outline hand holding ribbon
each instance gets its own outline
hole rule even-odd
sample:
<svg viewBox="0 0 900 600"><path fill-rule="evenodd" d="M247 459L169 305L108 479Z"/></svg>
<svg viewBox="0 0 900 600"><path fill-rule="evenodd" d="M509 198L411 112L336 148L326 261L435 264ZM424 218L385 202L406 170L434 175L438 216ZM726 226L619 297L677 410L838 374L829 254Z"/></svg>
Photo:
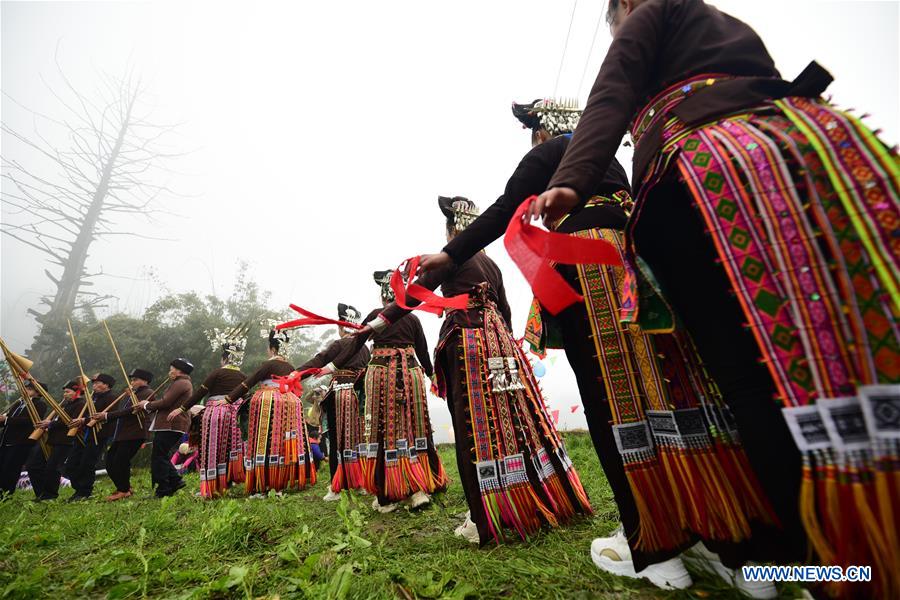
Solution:
<svg viewBox="0 0 900 600"><path fill-rule="evenodd" d="M530 224L527 219L529 208L535 196L531 196L521 204L510 222L504 238L504 244L510 256L531 286L538 300L552 315L556 315L572 304L582 301L583 297L572 288L554 268L550 261L562 264L601 264L621 266L622 260L618 250L611 244L602 240L587 239L565 234L543 230Z"/></svg>
<svg viewBox="0 0 900 600"><path fill-rule="evenodd" d="M303 389L302 380L309 376L315 375L319 373L320 369L316 368L312 368L301 371L294 371L286 376L276 376L272 378L274 383L278 384L280 393L292 393L298 397L302 395Z"/></svg>
<svg viewBox="0 0 900 600"><path fill-rule="evenodd" d="M290 308L304 316L302 318L276 325L275 329L279 331L284 329L288 329L305 326L318 325L326 325L330 324L351 329L362 329L361 325L344 321L323 317L296 305L290 303Z"/></svg>
<svg viewBox="0 0 900 600"><path fill-rule="evenodd" d="M420 257L416 256L405 260L393 273L391 279L391 287L394 293L397 305L406 310L420 310L432 313L441 317L445 309L458 309L463 310L467 308L469 299L468 293L446 298L441 296L421 285L412 282L404 287L403 272L408 272L411 279L419 270ZM407 295L422 303L415 306L408 306L406 301Z"/></svg>

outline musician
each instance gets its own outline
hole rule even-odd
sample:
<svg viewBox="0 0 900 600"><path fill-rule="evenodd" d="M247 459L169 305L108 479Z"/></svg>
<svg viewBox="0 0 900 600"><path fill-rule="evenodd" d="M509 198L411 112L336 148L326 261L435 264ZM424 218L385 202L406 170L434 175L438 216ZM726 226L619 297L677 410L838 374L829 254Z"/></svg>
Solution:
<svg viewBox="0 0 900 600"><path fill-rule="evenodd" d="M0 499L5 499L14 493L23 467L31 451L37 443L29 437L34 429L34 424L29 414L25 400L21 398L10 407L6 414L0 416ZM42 419L47 412L47 406L32 382L29 378L24 381L25 392ZM45 384L37 382L41 387L47 389Z"/></svg>

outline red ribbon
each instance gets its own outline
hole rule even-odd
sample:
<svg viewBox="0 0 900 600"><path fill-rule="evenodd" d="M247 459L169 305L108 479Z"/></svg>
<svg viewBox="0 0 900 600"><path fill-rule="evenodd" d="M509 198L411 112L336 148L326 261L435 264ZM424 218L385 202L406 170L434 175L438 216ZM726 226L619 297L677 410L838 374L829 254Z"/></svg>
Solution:
<svg viewBox="0 0 900 600"><path fill-rule="evenodd" d="M362 325L339 320L336 320L320 316L296 305L290 303L290 308L304 316L303 318L298 319L280 324L275 326L275 329L279 331L285 329L289 329L303 326L318 325L337 325L343 327L357 330L362 329Z"/></svg>
<svg viewBox="0 0 900 600"><path fill-rule="evenodd" d="M622 260L618 249L607 241L581 238L576 236L543 230L530 224L525 216L531 201L537 197L532 195L520 205L509 224L503 241L508 253L532 288L537 299L552 315L556 315L569 306L584 300L551 265L551 261L562 264L602 264L621 266Z"/></svg>
<svg viewBox="0 0 900 600"><path fill-rule="evenodd" d="M318 374L322 369L314 368L301 371L292 371L288 376L276 376L272 377L272 381L278 385L280 393L286 393L290 392L299 397L303 391L302 378L303 380L306 376Z"/></svg>
<svg viewBox="0 0 900 600"><path fill-rule="evenodd" d="M410 274L410 278L414 277L419 268L420 257L416 256L405 260L393 273L391 279L391 287L394 293L397 305L406 310L420 310L441 316L445 309L455 309L464 310L468 307L469 295L463 294L447 298L443 297L420 285L412 283L404 287L402 274L406 269ZM422 303L413 307L406 304L407 295Z"/></svg>

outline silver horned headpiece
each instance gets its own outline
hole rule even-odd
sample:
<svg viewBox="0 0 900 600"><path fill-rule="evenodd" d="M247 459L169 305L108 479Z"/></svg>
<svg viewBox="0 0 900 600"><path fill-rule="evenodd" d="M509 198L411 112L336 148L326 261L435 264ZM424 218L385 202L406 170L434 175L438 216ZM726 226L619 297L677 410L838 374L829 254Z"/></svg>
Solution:
<svg viewBox="0 0 900 600"><path fill-rule="evenodd" d="M519 105L514 108L514 112L524 124L530 123L532 128L534 126L533 119L536 118L541 128L546 129L552 136L574 132L582 113L575 98L565 98L563 99L544 99L536 101L530 106L526 105ZM517 111L526 113L520 116ZM533 118L529 120L526 115Z"/></svg>
<svg viewBox="0 0 900 600"><path fill-rule="evenodd" d="M278 342L279 349L278 354L281 356L288 357L291 351L291 339L287 330L276 330L275 327L281 322L273 319L267 319L260 321L260 327L264 327L260 331L260 337L267 338L270 342Z"/></svg>
<svg viewBox="0 0 900 600"><path fill-rule="evenodd" d="M243 323L233 327L222 330L218 328L206 331L206 336L210 344L213 351L221 351L224 359L229 364L240 366L244 359L247 337L250 327L249 323Z"/></svg>

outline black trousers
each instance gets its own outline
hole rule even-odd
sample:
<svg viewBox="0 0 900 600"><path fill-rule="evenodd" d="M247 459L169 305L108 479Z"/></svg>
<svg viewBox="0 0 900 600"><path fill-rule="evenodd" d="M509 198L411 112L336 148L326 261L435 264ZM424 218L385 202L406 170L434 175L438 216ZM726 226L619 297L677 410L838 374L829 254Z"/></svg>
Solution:
<svg viewBox="0 0 900 600"><path fill-rule="evenodd" d="M94 485L96 477L96 470L97 464L107 444L107 439L101 437L96 444L92 436L88 434L86 443L82 445L77 441L66 463L66 471L75 492L74 496L87 497L92 495Z"/></svg>
<svg viewBox="0 0 900 600"><path fill-rule="evenodd" d="M44 464L43 471L40 477L41 479L40 493L39 498L46 500L54 499L58 497L60 483L64 468L67 460L71 454L73 449L73 445L55 445L50 447L51 452Z"/></svg>
<svg viewBox="0 0 900 600"><path fill-rule="evenodd" d="M651 194L632 234L638 253L650 266L668 301L693 339L710 374L716 382L736 421L745 450L764 491L771 501L784 530L758 527L754 532L753 538L742 546L736 558L734 546L724 546L717 550L728 563L741 562L742 557L759 561L804 562L806 555L806 537L799 518L798 502L801 477L801 458L778 407L774 401L775 387L766 367L760 363L761 354L751 332L743 327L745 319L738 300L730 293L731 285L723 267L715 263L717 253L705 231L704 224L682 184L672 181L658 186Z"/></svg>
<svg viewBox="0 0 900 600"><path fill-rule="evenodd" d="M151 480L158 496L168 495L174 492L176 488L180 486L182 479L170 460L172 455L184 434L176 431L159 431L153 433L153 443L151 457Z"/></svg>
<svg viewBox="0 0 900 600"><path fill-rule="evenodd" d="M323 401L323 406L326 412L328 428L327 432L328 444L328 454L330 473L332 480L337 470L338 464L338 450L337 431L336 408L335 393L330 393L327 398Z"/></svg>
<svg viewBox="0 0 900 600"><path fill-rule="evenodd" d="M42 449L39 444L34 444L29 453L24 466L36 498L41 498L44 494L44 487L49 456L45 457ZM52 454L52 448L48 444L48 449Z"/></svg>
<svg viewBox="0 0 900 600"><path fill-rule="evenodd" d="M131 462L143 443L143 439L132 440L116 441L111 444L106 454L106 469L118 492L126 492L131 491L131 484L130 480L131 472Z"/></svg>
<svg viewBox="0 0 900 600"><path fill-rule="evenodd" d="M23 467L27 460L34 446L33 444L21 444L0 447L0 494L10 494L14 493Z"/></svg>

